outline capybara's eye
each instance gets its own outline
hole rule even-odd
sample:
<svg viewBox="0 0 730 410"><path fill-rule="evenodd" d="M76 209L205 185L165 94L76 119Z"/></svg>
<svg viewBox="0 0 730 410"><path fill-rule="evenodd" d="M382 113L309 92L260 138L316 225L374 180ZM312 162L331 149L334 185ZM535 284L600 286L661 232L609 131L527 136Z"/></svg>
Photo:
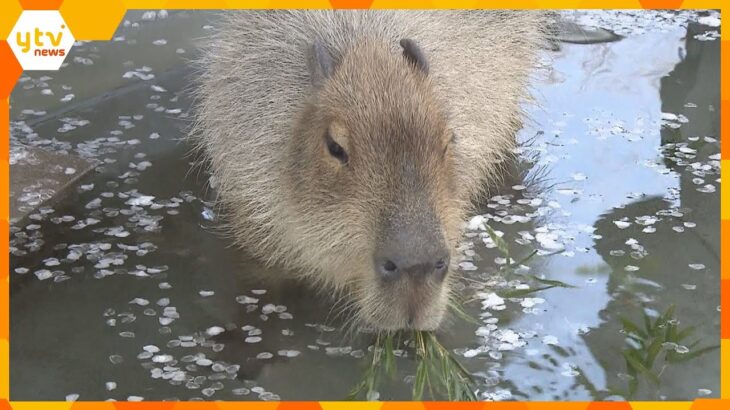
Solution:
<svg viewBox="0 0 730 410"><path fill-rule="evenodd" d="M342 146L335 142L333 138L327 132L325 139L326 144L328 150L331 155L339 160L342 164L347 164L348 160L348 156Z"/></svg>

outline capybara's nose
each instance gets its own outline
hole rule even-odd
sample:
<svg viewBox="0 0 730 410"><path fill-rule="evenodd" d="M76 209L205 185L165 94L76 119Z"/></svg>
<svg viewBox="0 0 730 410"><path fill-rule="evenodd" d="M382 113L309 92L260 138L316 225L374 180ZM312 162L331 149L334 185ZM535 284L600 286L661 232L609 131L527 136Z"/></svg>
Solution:
<svg viewBox="0 0 730 410"><path fill-rule="evenodd" d="M449 257L447 249L443 249L438 252L419 255L418 252L406 252L402 253L394 252L386 252L380 255L376 255L374 258L375 269L382 279L387 282L394 281L402 277L406 276L416 280L434 279L440 282L444 279L449 267Z"/></svg>

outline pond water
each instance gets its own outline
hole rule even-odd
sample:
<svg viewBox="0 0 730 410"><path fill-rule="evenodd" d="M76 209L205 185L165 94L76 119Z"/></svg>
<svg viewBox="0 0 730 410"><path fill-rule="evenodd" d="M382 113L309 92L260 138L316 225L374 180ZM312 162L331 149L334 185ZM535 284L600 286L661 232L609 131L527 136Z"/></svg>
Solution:
<svg viewBox="0 0 730 410"><path fill-rule="evenodd" d="M511 177L468 224L459 265L463 308L478 324L454 318L437 336L475 376L478 398L486 400L684 400L719 396L719 225L720 201L718 13L565 12L568 19L609 29L623 36L620 41L592 44L561 44L558 51L544 51L546 67L533 84L540 106L528 108L531 119L518 136L521 143ZM89 160L95 167L47 204L11 224L11 399L16 400L278 400L338 400L344 398L363 376L372 335L344 335L326 297L257 264L217 233L204 170L194 167L189 146L179 140L189 125L191 101L186 93L192 74L185 63L196 53L193 38L203 36L216 17L203 13L136 12L128 14L112 42L77 44L59 73L25 73L11 97L11 164L24 159L18 152L30 146L70 154ZM379 399L410 399L414 364L408 353L397 358L397 374L377 389Z"/></svg>

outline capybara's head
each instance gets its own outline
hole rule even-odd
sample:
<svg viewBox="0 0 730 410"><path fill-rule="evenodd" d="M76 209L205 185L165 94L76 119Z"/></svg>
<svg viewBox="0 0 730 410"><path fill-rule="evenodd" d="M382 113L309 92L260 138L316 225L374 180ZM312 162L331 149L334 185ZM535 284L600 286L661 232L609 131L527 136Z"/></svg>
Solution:
<svg viewBox="0 0 730 410"><path fill-rule="evenodd" d="M312 242L303 246L310 266L316 266L316 276L344 291L344 307L351 308L358 325L383 329L434 329L441 323L448 304L451 258L459 233L463 207L457 191L452 145L455 140L446 111L431 82L427 57L413 40L403 39L395 53L390 45L372 40L355 43L346 54L335 60L320 42L314 42L310 51L311 96L296 123L287 157L287 180L293 194L292 211L305 215L306 223L298 228L299 237Z"/></svg>

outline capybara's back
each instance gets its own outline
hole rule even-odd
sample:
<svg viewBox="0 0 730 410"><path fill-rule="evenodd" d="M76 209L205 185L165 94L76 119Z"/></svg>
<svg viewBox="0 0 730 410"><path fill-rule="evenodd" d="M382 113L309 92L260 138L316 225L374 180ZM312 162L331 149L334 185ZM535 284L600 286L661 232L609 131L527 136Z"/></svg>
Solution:
<svg viewBox="0 0 730 410"><path fill-rule="evenodd" d="M470 204L490 181L499 178L500 165L515 144L514 134L521 124L521 104L528 100L528 83L547 24L545 14L528 11L243 11L227 14L200 62L201 71L195 136L210 164L225 221L238 244L267 262L281 264L330 289L341 291L359 324L385 328L435 328L442 320L448 296L450 257L459 238L461 225Z"/></svg>

